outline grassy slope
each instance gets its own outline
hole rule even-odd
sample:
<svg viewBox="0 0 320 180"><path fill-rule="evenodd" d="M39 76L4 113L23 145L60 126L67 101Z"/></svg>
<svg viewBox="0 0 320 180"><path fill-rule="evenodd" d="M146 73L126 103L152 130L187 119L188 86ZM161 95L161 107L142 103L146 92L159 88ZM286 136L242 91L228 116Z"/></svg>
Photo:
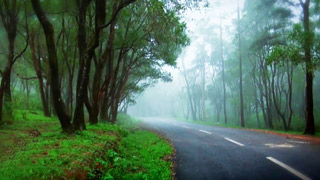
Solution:
<svg viewBox="0 0 320 180"><path fill-rule="evenodd" d="M88 125L87 130L73 135L65 135L60 133L61 130L57 119L44 117L41 112L35 111L18 111L13 125L7 125L0 129L0 179L6 180L15 179L58 179L62 178L71 179L171 179L171 170L172 163L165 160L164 158L174 152L169 143L162 139L152 132L137 129L138 122L125 115L119 115L120 125L113 125L106 123L101 123L94 126Z"/></svg>
<svg viewBox="0 0 320 180"><path fill-rule="evenodd" d="M294 131L288 130L290 131L278 130L274 130L263 128L243 128L239 126L232 125L218 124L213 122L197 121L188 121L181 118L176 118L176 120L188 122L198 124L214 126L221 127L231 128L242 129L252 129L263 130L275 132L279 133L288 134L303 135L303 132L299 131ZM316 132L315 136L320 137L320 132Z"/></svg>

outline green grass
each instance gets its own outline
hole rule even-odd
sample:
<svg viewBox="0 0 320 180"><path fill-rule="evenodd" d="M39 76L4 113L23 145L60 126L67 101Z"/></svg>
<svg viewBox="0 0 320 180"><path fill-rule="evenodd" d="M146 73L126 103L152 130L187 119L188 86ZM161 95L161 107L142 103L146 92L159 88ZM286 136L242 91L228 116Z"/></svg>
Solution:
<svg viewBox="0 0 320 180"><path fill-rule="evenodd" d="M120 145L118 154L121 154L117 158L113 168L112 173L116 179L129 179L127 180L136 179L171 179L172 171L171 173L172 162L165 160L173 153L172 147L164 140L160 138L155 134L148 131L136 131L123 139Z"/></svg>
<svg viewBox="0 0 320 180"><path fill-rule="evenodd" d="M240 126L232 124L231 125L229 124L220 123L219 125L218 123L211 121L200 121L186 120L182 118L176 118L176 120L187 122L198 124L213 126L229 128L242 129L252 129L263 130L275 132L279 133L288 134L303 135L303 131L299 131L291 130L287 131L283 130L275 130L264 128L257 128L251 127L247 128L243 128ZM320 137L320 132L315 132L317 133L313 136Z"/></svg>
<svg viewBox="0 0 320 180"><path fill-rule="evenodd" d="M118 118L120 124L114 125L107 123L100 123L97 125L87 125L87 130L73 135L62 134L57 118L52 118L44 117L40 111L15 111L15 119L12 125L6 125L0 129L0 180L31 179L128 179L159 179L171 179L171 169L172 163L164 158L169 156L173 151L169 143L154 133L147 131L139 130L139 121L133 119L126 115L120 114Z"/></svg>

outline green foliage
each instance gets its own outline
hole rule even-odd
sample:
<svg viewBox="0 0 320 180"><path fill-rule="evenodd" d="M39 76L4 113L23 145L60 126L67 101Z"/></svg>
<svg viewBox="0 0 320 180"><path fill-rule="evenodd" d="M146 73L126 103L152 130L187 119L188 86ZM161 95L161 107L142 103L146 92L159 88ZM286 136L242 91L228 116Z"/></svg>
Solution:
<svg viewBox="0 0 320 180"><path fill-rule="evenodd" d="M94 153L104 150L106 143L115 141L121 129L117 126L109 124L100 124L96 126L88 126L88 131L86 131L72 135L61 134L58 124L52 124L52 121L57 122L57 118L46 118L28 111L24 125L21 125L22 121L16 126L30 133L22 134L20 138L27 136L30 141L25 146L17 147L15 154L5 156L0 166L0 177L7 180L10 179L51 179L55 177L64 176L68 172L75 169L79 169L79 171L85 171L84 166L94 158ZM40 132L39 137L28 137L35 133L38 131ZM43 120L45 123L38 122ZM22 118L24 115L22 112L21 114ZM37 130L38 126L41 130ZM11 132L9 129L7 132Z"/></svg>
<svg viewBox="0 0 320 180"><path fill-rule="evenodd" d="M171 172L172 162L168 162L165 158L171 155L173 151L171 146L165 140L160 138L155 134L148 131L138 131L131 134L127 137L123 139L119 147L119 155L117 154L113 157L114 161L114 167L111 171L115 179L164 179L171 179Z"/></svg>
<svg viewBox="0 0 320 180"><path fill-rule="evenodd" d="M284 131L282 125L280 121L273 121L275 122L275 126L274 130L271 130L265 127L257 128L256 119L257 118L253 117L246 119L246 128L253 129L258 129L265 130L282 133L303 135L304 129L304 125L305 123L303 118L297 116L293 116L290 130L288 131ZM183 118L176 118L176 120L189 122L192 123L206 125L221 127L230 128L243 129L239 124L232 122L231 122L226 125L222 123L219 123L213 120L215 118L213 117L208 117L208 121L198 121L188 120L188 121ZM318 128L320 128L318 125L320 124L320 120L316 120L316 124ZM316 136L320 136L320 134L316 132ZM261 115L260 119L263 120ZM261 124L264 122L260 122Z"/></svg>
<svg viewBox="0 0 320 180"><path fill-rule="evenodd" d="M281 46L275 46L270 54L267 58L267 62L269 65L273 63L274 63L280 66L284 66L284 63L287 61L291 62L296 65L302 61L303 59L303 57L301 53L301 49L291 44L292 45L285 46L279 45Z"/></svg>
<svg viewBox="0 0 320 180"><path fill-rule="evenodd" d="M127 129L137 129L139 127L139 123L142 122L138 119L135 119L126 114L120 113L119 113L117 117L117 125L118 125Z"/></svg>
<svg viewBox="0 0 320 180"><path fill-rule="evenodd" d="M87 131L79 132L73 135L62 134L56 117L50 118L43 116L41 111L16 110L14 115L15 119L14 124L5 126L0 132L0 139L1 143L0 150L0 179L6 180L23 179L52 179L62 177L69 179L75 178L81 176L90 179L153 179L157 177L163 177L160 179L171 179L171 169L172 163L165 160L163 158L170 155L173 151L169 143L152 132L137 130L139 121L124 114L120 114L118 125L114 125L107 123L101 123L97 125L87 125Z"/></svg>

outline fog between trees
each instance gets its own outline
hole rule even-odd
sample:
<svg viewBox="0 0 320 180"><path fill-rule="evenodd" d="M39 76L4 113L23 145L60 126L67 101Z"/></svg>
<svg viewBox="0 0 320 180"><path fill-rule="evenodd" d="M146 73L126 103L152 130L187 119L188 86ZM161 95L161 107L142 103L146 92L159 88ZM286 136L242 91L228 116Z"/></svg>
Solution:
<svg viewBox="0 0 320 180"><path fill-rule="evenodd" d="M215 124L256 128L265 128L281 130L294 130L312 134L319 129L320 101L319 93L320 89L318 68L319 60L319 2L315 0L308 1L252 0L236 1L209 1L209 6L205 6L191 12L186 12L183 17L187 24L188 29L187 33L191 40L190 46L184 48L178 59L177 68L168 70L173 74L173 82L166 84L161 84L147 90L137 100L137 104L128 110L131 114L139 116L162 116L185 120L202 121Z"/></svg>

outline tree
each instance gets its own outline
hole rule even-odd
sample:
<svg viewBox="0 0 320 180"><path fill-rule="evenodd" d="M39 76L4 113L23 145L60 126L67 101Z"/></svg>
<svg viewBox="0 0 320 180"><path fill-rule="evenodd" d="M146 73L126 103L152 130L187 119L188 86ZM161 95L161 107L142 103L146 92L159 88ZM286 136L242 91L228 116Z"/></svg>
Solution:
<svg viewBox="0 0 320 180"><path fill-rule="evenodd" d="M54 35L54 29L52 24L51 24L42 8L39 0L32 0L32 6L35 12L37 17L40 22L45 35L46 42L48 54L49 65L49 69L51 88L51 92L53 99L54 107L59 119L62 129L64 132L68 132L72 131L71 119L70 117L66 112L64 103L62 99L59 78L59 67L57 57L57 52Z"/></svg>
<svg viewBox="0 0 320 180"><path fill-rule="evenodd" d="M41 61L40 59L42 58L40 54L40 46L38 49L38 53L39 55L37 56L35 44L35 33L33 29L30 35L30 46L33 65L35 71L39 82L39 88L42 106L43 108L44 115L50 117L49 102L48 94L47 96L46 93L48 90L49 89L45 87L43 79L44 79L43 71L41 65ZM39 39L39 38L40 37L36 38Z"/></svg>
<svg viewBox="0 0 320 180"><path fill-rule="evenodd" d="M304 37L304 41L303 45L304 51L304 58L306 65L306 91L305 89L306 97L306 107L305 114L306 124L306 128L304 132L306 134L315 134L314 116L313 111L314 106L313 103L313 68L311 52L312 42L312 32L310 29L310 13L309 9L310 5L310 0L305 0L305 3L301 0L300 0L300 4L303 10L303 19Z"/></svg>
<svg viewBox="0 0 320 180"><path fill-rule="evenodd" d="M11 72L13 66L16 62L23 54L26 50L28 46L28 38L29 40L28 28L26 27L27 35L26 40L25 47L15 57L15 40L17 36L18 24L19 22L18 17L21 7L24 4L15 0L0 0L0 16L3 24L7 33L7 37L9 42L8 47L9 52L8 53L8 57L7 62L5 68L2 72L2 76L0 88L0 122L2 121L3 111L3 102L8 115L8 119L12 119L11 94ZM26 25L27 27L27 18L26 20Z"/></svg>
<svg viewBox="0 0 320 180"><path fill-rule="evenodd" d="M240 98L240 117L241 127L244 127L245 125L244 117L243 100L243 93L242 76L242 60L241 43L241 35L240 28L241 30L240 21L240 11L239 0L238 1L238 31L238 35L239 57L239 80Z"/></svg>

